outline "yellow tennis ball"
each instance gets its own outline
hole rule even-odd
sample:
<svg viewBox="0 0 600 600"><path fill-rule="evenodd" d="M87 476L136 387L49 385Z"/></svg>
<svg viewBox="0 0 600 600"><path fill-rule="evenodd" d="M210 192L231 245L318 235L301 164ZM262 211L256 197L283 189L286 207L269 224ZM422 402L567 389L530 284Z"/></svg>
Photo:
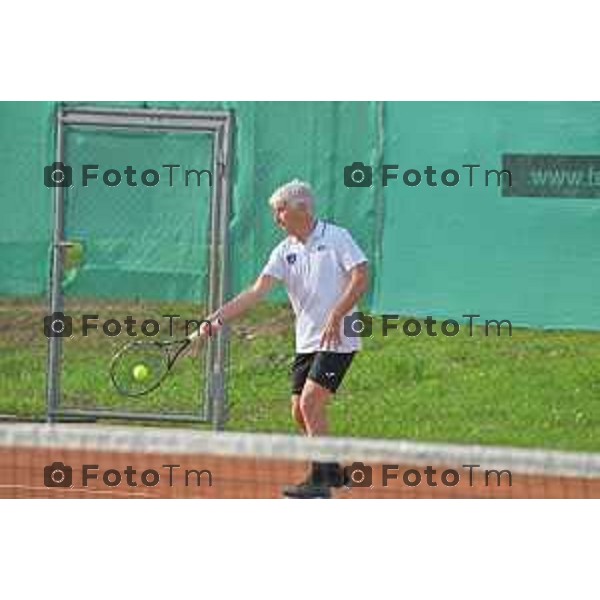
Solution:
<svg viewBox="0 0 600 600"><path fill-rule="evenodd" d="M141 364L134 367L133 372L133 376L136 381L142 381L149 377L150 372L148 368L144 365Z"/></svg>

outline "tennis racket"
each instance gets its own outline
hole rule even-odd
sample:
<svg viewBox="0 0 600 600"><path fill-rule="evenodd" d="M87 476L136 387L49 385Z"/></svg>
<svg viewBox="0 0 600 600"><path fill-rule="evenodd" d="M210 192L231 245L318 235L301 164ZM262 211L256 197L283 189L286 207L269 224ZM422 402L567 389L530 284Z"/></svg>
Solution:
<svg viewBox="0 0 600 600"><path fill-rule="evenodd" d="M188 337L172 341L135 341L126 345L117 352L111 361L110 372L110 377L115 388L122 395L133 397L145 395L159 387L168 375L179 357L187 350L198 335L197 330Z"/></svg>

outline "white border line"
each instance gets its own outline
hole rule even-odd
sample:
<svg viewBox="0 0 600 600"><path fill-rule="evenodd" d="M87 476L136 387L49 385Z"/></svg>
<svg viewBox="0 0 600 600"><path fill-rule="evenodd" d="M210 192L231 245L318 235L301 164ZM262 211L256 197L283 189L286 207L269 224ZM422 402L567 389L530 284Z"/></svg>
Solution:
<svg viewBox="0 0 600 600"><path fill-rule="evenodd" d="M186 455L201 454L269 459L304 460L310 457L345 462L361 461L369 464L396 463L418 466L437 465L449 467L466 464L476 464L488 469L508 469L516 473L534 475L600 478L600 453L582 453L486 446L412 442L403 440L385 440L354 438L323 438L315 439L279 434L220 433L175 429L92 426L72 424L10 424L0 424L0 447L19 448L44 448L83 449L101 452L124 452L159 453Z"/></svg>
<svg viewBox="0 0 600 600"><path fill-rule="evenodd" d="M146 494L139 492L131 492L122 488L119 491L115 486L109 490L100 490L95 488L83 487L77 487L67 488L63 487L53 488L49 488L46 486L40 486L24 484L0 484L0 490L14 490L33 491L43 493L43 496L39 499L50 499L54 496L49 495L49 490L63 494L83 494L87 497L95 496L115 498L152 498L157 497L151 494Z"/></svg>

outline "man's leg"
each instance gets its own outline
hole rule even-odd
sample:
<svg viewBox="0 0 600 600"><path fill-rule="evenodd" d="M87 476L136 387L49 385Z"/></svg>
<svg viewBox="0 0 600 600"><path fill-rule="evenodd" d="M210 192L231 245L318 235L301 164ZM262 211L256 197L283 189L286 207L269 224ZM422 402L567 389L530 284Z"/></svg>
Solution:
<svg viewBox="0 0 600 600"><path fill-rule="evenodd" d="M313 380L307 379L300 400L300 407L308 436L326 436L329 432L327 413L327 405L334 393ZM313 462L311 466L312 478L317 485L339 487L343 486L343 475L341 466L337 463Z"/></svg>
<svg viewBox="0 0 600 600"><path fill-rule="evenodd" d="M327 435L326 403L333 393L311 380L306 380L301 393L292 395L292 414L295 420L299 425L305 435L310 436ZM312 462L306 479L298 485L288 487L284 491L284 496L296 498L328 498L332 495L329 489L333 471L337 471L336 466L326 463Z"/></svg>
<svg viewBox="0 0 600 600"><path fill-rule="evenodd" d="M307 379L299 399L299 412L304 424L305 435L312 436L327 435L328 431L328 424L326 412L326 408L328 401L332 396L332 392L311 379Z"/></svg>
<svg viewBox="0 0 600 600"><path fill-rule="evenodd" d="M300 407L300 394L292 394L291 399L291 408L292 416L294 420L297 424L302 433L306 435L307 433L306 425Z"/></svg>
<svg viewBox="0 0 600 600"><path fill-rule="evenodd" d="M292 393L291 400L291 411L293 419L298 425L303 434L307 433L304 419L300 407L300 401L301 395L314 359L315 353L310 354L297 354L294 359L291 370L291 389Z"/></svg>
<svg viewBox="0 0 600 600"><path fill-rule="evenodd" d="M314 354L297 354L294 360L291 371L292 394L291 397L291 413L293 419L301 431L304 436L308 434L305 421L301 409L301 400L302 392L306 383L308 374L314 359ZM297 486L292 486L284 490L284 495L291 497L321 497L313 488L313 473L311 471L306 480Z"/></svg>
<svg viewBox="0 0 600 600"><path fill-rule="evenodd" d="M327 403L337 391L343 380L345 375L353 360L354 353L317 352L312 363L300 397L300 409L306 426L307 434L311 436L328 435L328 424L326 412Z"/></svg>
<svg viewBox="0 0 600 600"><path fill-rule="evenodd" d="M299 422L301 420L306 435L311 436L327 435L329 430L326 411L328 402L339 386L352 360L352 355L335 355L331 353L318 353L314 360L307 378L302 388L297 405L300 414L294 411L294 417ZM284 491L284 496L300 498L319 497L323 498L330 497L330 487L339 487L343 485L343 474L339 463L332 463L312 462L310 473L306 481L297 486L291 486Z"/></svg>

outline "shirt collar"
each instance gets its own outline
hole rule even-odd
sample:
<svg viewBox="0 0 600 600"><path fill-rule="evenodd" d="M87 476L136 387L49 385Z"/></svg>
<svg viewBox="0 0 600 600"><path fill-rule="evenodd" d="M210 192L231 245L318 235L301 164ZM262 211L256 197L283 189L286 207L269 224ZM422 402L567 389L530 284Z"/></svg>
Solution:
<svg viewBox="0 0 600 600"><path fill-rule="evenodd" d="M315 218L315 224L305 243L303 245L308 248L312 243L319 239L323 236L326 226L325 222ZM296 236L291 236L294 243L299 244L303 244Z"/></svg>
<svg viewBox="0 0 600 600"><path fill-rule="evenodd" d="M315 218L315 223L313 229L310 234L307 240L307 245L309 245L316 240L322 237L323 223L319 220Z"/></svg>

